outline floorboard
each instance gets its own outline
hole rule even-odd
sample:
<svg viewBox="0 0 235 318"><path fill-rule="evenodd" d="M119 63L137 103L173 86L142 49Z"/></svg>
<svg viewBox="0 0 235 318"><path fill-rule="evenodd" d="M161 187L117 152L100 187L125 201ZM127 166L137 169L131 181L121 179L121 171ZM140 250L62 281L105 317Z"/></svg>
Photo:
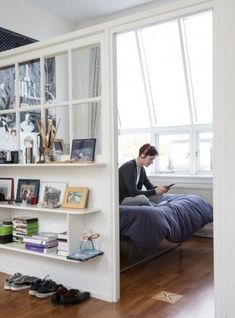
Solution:
<svg viewBox="0 0 235 318"><path fill-rule="evenodd" d="M121 300L117 303L111 303L105 302L92 298L80 304L66 307L54 307L49 299L40 299L28 295L28 291L25 290L16 292L3 290L4 281L9 276L0 272L0 317L15 318L42 318L40 317L53 318L75 317L84 318L140 318L144 317L151 318L214 318L214 312L213 263L213 240L206 238L193 238L171 252L163 255L159 258L131 269L125 272L121 273ZM161 291L179 294L184 296L174 304L161 301L154 298Z"/></svg>

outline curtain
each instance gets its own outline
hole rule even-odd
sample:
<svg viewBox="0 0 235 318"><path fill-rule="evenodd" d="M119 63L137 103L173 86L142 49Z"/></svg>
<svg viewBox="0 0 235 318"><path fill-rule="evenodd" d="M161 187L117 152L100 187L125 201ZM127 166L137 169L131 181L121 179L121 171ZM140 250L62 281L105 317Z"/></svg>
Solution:
<svg viewBox="0 0 235 318"><path fill-rule="evenodd" d="M94 47L90 49L89 64L89 85L88 90L89 97L96 97L101 95L101 64L100 47ZM99 153L101 152L101 102L93 102L88 104L88 130L89 138L96 138L96 152Z"/></svg>

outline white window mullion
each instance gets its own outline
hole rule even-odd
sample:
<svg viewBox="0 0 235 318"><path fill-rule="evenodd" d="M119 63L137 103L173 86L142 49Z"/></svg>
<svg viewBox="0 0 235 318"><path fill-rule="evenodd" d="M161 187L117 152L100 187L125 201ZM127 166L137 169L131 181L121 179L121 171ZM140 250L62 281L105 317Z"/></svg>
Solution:
<svg viewBox="0 0 235 318"><path fill-rule="evenodd" d="M181 20L177 20L178 24L180 41L182 56L183 65L184 71L186 88L187 92L189 109L191 122L192 124L196 122L197 120L195 105L193 90L191 73L190 68L187 46L187 42L185 34L183 22Z"/></svg>
<svg viewBox="0 0 235 318"><path fill-rule="evenodd" d="M154 133L154 137L153 141L154 139L154 144L155 144L158 151L159 147L159 134ZM157 160L159 159L155 160L154 165L154 171L155 173L159 173L159 160Z"/></svg>
<svg viewBox="0 0 235 318"><path fill-rule="evenodd" d="M193 127L192 130L192 134L191 141L192 139L191 146L191 156L192 170L192 174L196 174L198 172L199 162L199 142L198 135L197 131L195 127Z"/></svg>
<svg viewBox="0 0 235 318"><path fill-rule="evenodd" d="M147 66L145 52L142 38L141 31L135 31L137 46L139 58L140 60L140 64L142 75L144 86L145 93L149 116L150 124L152 128L156 123L156 117L154 109L153 100L151 91L150 82Z"/></svg>

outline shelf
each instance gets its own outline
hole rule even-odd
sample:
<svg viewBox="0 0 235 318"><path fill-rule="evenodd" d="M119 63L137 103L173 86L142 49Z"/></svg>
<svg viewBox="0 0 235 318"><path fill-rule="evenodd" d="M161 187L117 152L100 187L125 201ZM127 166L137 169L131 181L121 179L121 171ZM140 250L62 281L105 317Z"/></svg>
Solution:
<svg viewBox="0 0 235 318"><path fill-rule="evenodd" d="M74 163L68 162L70 163L60 162L55 162L53 163L47 163L49 164L43 163L45 164L41 163L37 164L38 163L26 164L0 164L0 167L34 167L32 168L39 167L99 167L106 166L106 163L98 163L96 162L92 163L86 162Z"/></svg>
<svg viewBox="0 0 235 318"><path fill-rule="evenodd" d="M81 262L81 261L67 259L66 257L60 256L56 254L51 254L36 252L24 249L24 247L15 247L21 243L13 242L12 243L0 244L0 249L16 252L22 253L25 254L33 255L57 260L62 261L73 263L84 263L88 261L90 262L98 257L102 256L103 255L99 255L86 261Z"/></svg>
<svg viewBox="0 0 235 318"><path fill-rule="evenodd" d="M64 214L77 215L82 215L95 213L101 211L101 209L97 208L74 209L54 208L46 208L39 205L27 205L25 206L19 203L13 204L9 204L6 202L7 203L2 203L0 204L0 208L9 209L19 210L30 211L34 211L52 213Z"/></svg>

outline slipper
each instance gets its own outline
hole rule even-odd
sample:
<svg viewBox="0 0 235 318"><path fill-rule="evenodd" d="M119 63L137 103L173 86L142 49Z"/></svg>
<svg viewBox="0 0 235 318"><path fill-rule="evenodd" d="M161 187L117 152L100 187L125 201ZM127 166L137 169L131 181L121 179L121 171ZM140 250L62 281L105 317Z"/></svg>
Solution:
<svg viewBox="0 0 235 318"><path fill-rule="evenodd" d="M59 305L60 297L68 292L68 289L62 285L60 285L56 291L51 297L51 300L54 305Z"/></svg>
<svg viewBox="0 0 235 318"><path fill-rule="evenodd" d="M60 296L59 303L59 304L64 306L66 305L73 304L77 304L82 302L91 297L89 292L79 292L79 290L73 289L71 289L66 293Z"/></svg>

